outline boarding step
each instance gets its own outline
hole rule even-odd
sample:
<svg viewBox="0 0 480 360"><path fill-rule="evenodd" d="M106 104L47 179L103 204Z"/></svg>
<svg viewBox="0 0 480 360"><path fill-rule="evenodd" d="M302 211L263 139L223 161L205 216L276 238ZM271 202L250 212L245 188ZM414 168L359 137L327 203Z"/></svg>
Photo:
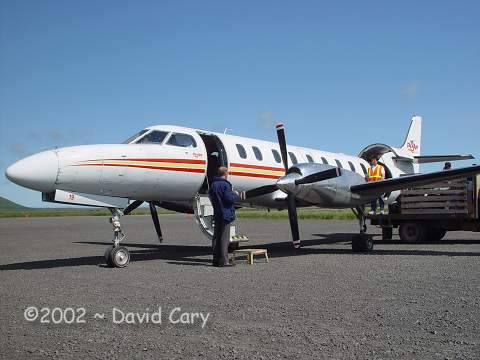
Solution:
<svg viewBox="0 0 480 360"><path fill-rule="evenodd" d="M254 255L264 255L267 263L269 262L268 254L267 249L240 249L233 251L232 260L233 263L235 263L237 255L243 256L247 255L247 262L251 265L253 265L254 261Z"/></svg>

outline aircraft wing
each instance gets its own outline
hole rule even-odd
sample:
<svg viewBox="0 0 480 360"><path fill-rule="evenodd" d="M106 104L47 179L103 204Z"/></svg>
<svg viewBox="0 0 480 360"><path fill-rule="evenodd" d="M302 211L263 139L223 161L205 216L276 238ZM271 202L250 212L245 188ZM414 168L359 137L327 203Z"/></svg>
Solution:
<svg viewBox="0 0 480 360"><path fill-rule="evenodd" d="M466 155L436 155L428 156L430 155L424 156L414 156L414 163L422 164L423 163L430 163L439 162L450 161L463 160L474 159L474 156L470 154Z"/></svg>
<svg viewBox="0 0 480 360"><path fill-rule="evenodd" d="M351 192L367 196L372 195L379 195L393 191L398 190L435 183L444 180L451 180L474 175L480 173L480 165L467 167L424 174L411 175L397 178L389 179L351 186Z"/></svg>

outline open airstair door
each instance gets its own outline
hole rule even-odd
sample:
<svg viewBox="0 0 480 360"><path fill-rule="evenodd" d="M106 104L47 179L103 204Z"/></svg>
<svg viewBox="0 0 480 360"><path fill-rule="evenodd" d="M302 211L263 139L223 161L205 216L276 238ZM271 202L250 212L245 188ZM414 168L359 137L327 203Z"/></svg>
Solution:
<svg viewBox="0 0 480 360"><path fill-rule="evenodd" d="M228 160L226 151L224 146L222 142L217 135L213 134L198 132L203 141L207 152L207 175L204 183L201 188L199 192L200 194L204 194L208 193L208 189L213 178L217 173L219 167L222 166L228 167Z"/></svg>
<svg viewBox="0 0 480 360"><path fill-rule="evenodd" d="M203 184L194 200L193 207L196 221L202 232L207 238L212 239L214 230L213 209L208 194L209 187L214 176L216 176L219 166L228 166L228 161L226 151L224 145L216 134L198 132L204 142L207 154L207 173Z"/></svg>

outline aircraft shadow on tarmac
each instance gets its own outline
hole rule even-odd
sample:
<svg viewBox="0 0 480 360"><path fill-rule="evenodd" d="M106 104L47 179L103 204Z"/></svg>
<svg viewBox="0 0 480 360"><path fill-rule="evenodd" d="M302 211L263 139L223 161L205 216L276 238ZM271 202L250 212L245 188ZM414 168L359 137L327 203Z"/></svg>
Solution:
<svg viewBox="0 0 480 360"><path fill-rule="evenodd" d="M350 243L353 233L334 233L330 234L311 234L318 238L302 240L302 249L294 250L290 241L262 244L243 247L254 248L268 248L269 258L274 258L321 254L341 254L354 256L389 255L432 256L448 256L452 257L465 256L480 256L480 252L449 251L430 249L414 249L418 246L424 246L430 244L406 244L399 240L381 241L376 241L376 245L396 245L401 244L408 245L410 249L375 249L369 253L353 253L350 248ZM157 260L167 260L168 264L194 266L210 266L211 260L211 246L153 244L123 243L129 249L131 256L131 262ZM17 270L32 270L90 265L105 266L104 256L86 256L73 258L56 259L22 262L0 265L0 271ZM443 240L438 245L473 244L480 244L480 240ZM82 241L77 244L94 245L105 247L111 245L111 242ZM338 248L315 247L315 246L338 244L348 247Z"/></svg>

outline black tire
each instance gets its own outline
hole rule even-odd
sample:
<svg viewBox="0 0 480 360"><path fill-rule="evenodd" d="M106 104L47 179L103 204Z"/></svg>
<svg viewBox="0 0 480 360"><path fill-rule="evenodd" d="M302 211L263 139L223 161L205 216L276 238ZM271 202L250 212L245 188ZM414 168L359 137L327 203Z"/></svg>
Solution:
<svg viewBox="0 0 480 360"><path fill-rule="evenodd" d="M393 232L393 228L391 227L382 227L382 240L392 240Z"/></svg>
<svg viewBox="0 0 480 360"><path fill-rule="evenodd" d="M105 250L104 256L106 263L107 266L110 267L114 267L114 265L112 261L111 254L114 247L112 245L108 247L107 246L106 252Z"/></svg>
<svg viewBox="0 0 480 360"><path fill-rule="evenodd" d="M373 249L373 240L371 236L367 234L363 233L362 234L358 234L353 237L352 242L352 251L355 252L371 252Z"/></svg>
<svg viewBox="0 0 480 360"><path fill-rule="evenodd" d="M113 248L113 249L110 254L112 263L114 267L121 268L123 268L127 266L130 260L130 255L128 249L125 247L120 246Z"/></svg>
<svg viewBox="0 0 480 360"><path fill-rule="evenodd" d="M439 228L433 227L430 227L426 228L426 236L425 240L429 242L437 242L441 240L445 235L446 234L446 230Z"/></svg>
<svg viewBox="0 0 480 360"><path fill-rule="evenodd" d="M402 240L408 243L420 243L425 241L426 235L426 227L420 223L412 222L406 222L408 223L401 224L399 228L399 235Z"/></svg>

